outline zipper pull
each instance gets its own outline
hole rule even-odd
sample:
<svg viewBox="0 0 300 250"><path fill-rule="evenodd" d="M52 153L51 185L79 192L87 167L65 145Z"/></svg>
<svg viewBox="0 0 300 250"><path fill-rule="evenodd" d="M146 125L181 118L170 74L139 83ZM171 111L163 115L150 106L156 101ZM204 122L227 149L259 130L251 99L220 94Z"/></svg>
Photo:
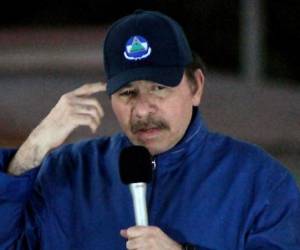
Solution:
<svg viewBox="0 0 300 250"><path fill-rule="evenodd" d="M152 169L153 171L156 170L157 165L156 164L155 160L152 160Z"/></svg>

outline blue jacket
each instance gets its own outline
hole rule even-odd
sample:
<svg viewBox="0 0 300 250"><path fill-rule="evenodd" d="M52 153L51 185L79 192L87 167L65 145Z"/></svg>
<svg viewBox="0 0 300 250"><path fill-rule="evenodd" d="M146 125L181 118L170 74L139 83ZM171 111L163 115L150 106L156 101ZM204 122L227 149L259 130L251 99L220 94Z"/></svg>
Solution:
<svg viewBox="0 0 300 250"><path fill-rule="evenodd" d="M197 245L199 249L230 250L237 249L300 250L300 197L299 190L290 173L276 161L256 146L250 145L219 134L208 132L198 114L193 119L183 139L171 150L155 157L156 164L153 181L148 187L147 196L150 224L160 227L165 233L178 242L187 242ZM128 187L122 184L119 177L118 162L120 150L131 143L122 133L111 137L88 140L64 146L52 152L40 166L20 176L10 176L5 173L5 169L16 150L1 149L0 154L0 227L0 249L87 250L103 249L108 250L125 249L125 241L119 234L120 230L134 225L133 207Z"/></svg>

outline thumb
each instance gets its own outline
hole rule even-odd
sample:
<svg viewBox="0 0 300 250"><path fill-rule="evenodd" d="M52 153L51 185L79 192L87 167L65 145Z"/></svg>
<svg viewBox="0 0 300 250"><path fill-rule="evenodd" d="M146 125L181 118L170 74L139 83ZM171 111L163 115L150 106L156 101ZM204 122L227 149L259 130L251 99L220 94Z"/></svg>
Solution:
<svg viewBox="0 0 300 250"><path fill-rule="evenodd" d="M125 238L128 239L127 230L125 229L123 229L120 231L120 235Z"/></svg>

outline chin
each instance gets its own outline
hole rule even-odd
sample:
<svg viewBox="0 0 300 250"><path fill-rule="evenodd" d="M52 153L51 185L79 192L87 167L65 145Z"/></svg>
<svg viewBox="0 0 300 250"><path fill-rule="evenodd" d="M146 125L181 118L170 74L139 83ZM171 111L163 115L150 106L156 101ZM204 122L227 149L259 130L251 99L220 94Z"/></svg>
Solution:
<svg viewBox="0 0 300 250"><path fill-rule="evenodd" d="M168 146L164 147L163 148L160 144L160 147L158 147L147 145L142 145L144 146L148 149L151 155L154 156L161 154L167 151L171 148L172 148L172 146L166 147Z"/></svg>
<svg viewBox="0 0 300 250"><path fill-rule="evenodd" d="M152 156L154 156L164 152L168 150L166 149L162 149L164 148L153 146L155 145L150 145L146 143L138 142L133 142L134 145L137 145L142 146L148 149L148 150Z"/></svg>
<svg viewBox="0 0 300 250"><path fill-rule="evenodd" d="M151 155L154 156L165 152L172 148L172 147L176 145L171 144L173 145L166 144L168 145L163 145L162 146L161 141L164 140L163 138L152 140L143 141L139 140L136 138L132 137L131 140L131 142L135 145L143 146L147 148Z"/></svg>

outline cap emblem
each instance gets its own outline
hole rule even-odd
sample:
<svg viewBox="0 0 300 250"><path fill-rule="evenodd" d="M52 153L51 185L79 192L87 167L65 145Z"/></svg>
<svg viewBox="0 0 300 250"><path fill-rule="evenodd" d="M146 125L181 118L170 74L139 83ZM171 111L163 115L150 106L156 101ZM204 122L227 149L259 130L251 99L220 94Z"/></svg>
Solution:
<svg viewBox="0 0 300 250"><path fill-rule="evenodd" d="M124 53L125 58L128 60L140 60L148 57L151 53L151 47L149 47L149 45L147 41L144 37L140 36L137 35L132 37L127 41L126 46Z"/></svg>

